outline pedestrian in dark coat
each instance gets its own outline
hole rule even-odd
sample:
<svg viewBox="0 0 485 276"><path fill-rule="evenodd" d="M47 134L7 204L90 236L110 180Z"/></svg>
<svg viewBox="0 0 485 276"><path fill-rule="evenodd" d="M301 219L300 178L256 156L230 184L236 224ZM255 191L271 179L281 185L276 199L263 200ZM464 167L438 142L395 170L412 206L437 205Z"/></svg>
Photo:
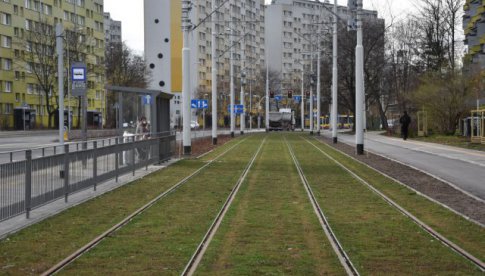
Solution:
<svg viewBox="0 0 485 276"><path fill-rule="evenodd" d="M404 140L407 140L408 136L408 132L409 126L411 122L411 118L410 117L407 113L408 112L404 111L404 115L400 118L401 130L401 134Z"/></svg>

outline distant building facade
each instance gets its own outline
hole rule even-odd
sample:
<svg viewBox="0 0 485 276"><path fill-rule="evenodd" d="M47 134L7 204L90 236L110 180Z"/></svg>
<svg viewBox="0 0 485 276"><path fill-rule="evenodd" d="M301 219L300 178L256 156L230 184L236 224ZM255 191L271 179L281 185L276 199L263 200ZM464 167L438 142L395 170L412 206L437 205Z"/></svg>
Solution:
<svg viewBox="0 0 485 276"><path fill-rule="evenodd" d="M465 56L465 64L475 64L479 65L482 70L485 69L485 2L477 0L466 0L464 7L463 23L463 27L465 36L465 43L468 47L468 52Z"/></svg>
<svg viewBox="0 0 485 276"><path fill-rule="evenodd" d="M108 12L106 12L102 15L104 15L104 23L105 41L107 45L112 44L110 43L120 44L123 42L122 37L122 23L121 21L113 20Z"/></svg>

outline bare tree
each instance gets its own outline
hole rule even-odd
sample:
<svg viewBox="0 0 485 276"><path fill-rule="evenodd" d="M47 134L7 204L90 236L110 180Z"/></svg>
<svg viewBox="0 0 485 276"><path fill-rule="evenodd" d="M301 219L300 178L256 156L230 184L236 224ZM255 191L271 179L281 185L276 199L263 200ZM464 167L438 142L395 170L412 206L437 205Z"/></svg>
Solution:
<svg viewBox="0 0 485 276"><path fill-rule="evenodd" d="M119 86L146 88L150 80L150 73L143 57L134 53L125 43L112 43L107 45L106 46L106 77L109 84ZM131 95L122 98L125 106L129 106L138 101L137 96ZM116 102L114 93L109 93L107 96L107 102L112 103ZM114 110L113 106L107 105L107 114L114 117ZM132 118L137 117L133 114L124 114ZM133 109L126 109L127 112L134 113ZM114 122L117 120L112 120L110 121Z"/></svg>
<svg viewBox="0 0 485 276"><path fill-rule="evenodd" d="M25 63L26 71L34 76L41 91L49 118L47 123L50 129L53 125L53 118L58 109L58 101L56 88L57 74L57 56L55 55L56 43L56 39L53 26L47 18L39 18L39 21L27 21L25 37L17 42L25 48L25 53L22 57L22 63Z"/></svg>

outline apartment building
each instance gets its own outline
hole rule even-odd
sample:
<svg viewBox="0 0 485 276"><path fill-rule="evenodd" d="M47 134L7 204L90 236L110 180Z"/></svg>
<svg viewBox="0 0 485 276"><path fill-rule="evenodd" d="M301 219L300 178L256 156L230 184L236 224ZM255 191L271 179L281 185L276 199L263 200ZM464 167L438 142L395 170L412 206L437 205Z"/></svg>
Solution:
<svg viewBox="0 0 485 276"><path fill-rule="evenodd" d="M122 23L121 21L113 20L108 12L104 12L104 25L105 39L106 45L108 45L112 43L121 44L122 42Z"/></svg>
<svg viewBox="0 0 485 276"><path fill-rule="evenodd" d="M232 47L234 54L233 59L235 71L235 79L238 79L243 68L248 80L255 79L264 67L265 61L265 51L264 0L217 0L216 5L220 8L216 14L218 85L218 95L227 95L229 91L230 52L228 48ZM152 72L152 80L151 89L158 89L175 94L171 104L172 120L175 126L180 119L182 80L182 58L181 1L144 0L145 16L145 53L147 62ZM190 33L191 63L191 83L192 97L203 97L210 94L212 82L211 72L212 20L208 17L215 7L212 7L212 0L194 0L192 9L190 13L192 24L197 27ZM235 41L231 47L231 38Z"/></svg>
<svg viewBox="0 0 485 276"><path fill-rule="evenodd" d="M281 89L290 88L287 87L299 82L301 78L301 68L303 67L305 72L311 72L311 60L315 63L317 50L332 52L331 44L333 15L333 0L331 4L328 0L323 2L306 0L273 0L270 5L266 7L266 48L272 50L268 52L269 67L271 71L279 72L282 80ZM349 16L347 6L338 6L337 13L341 21L346 22ZM363 15L364 19L367 18L377 19L377 11L364 10ZM314 64L313 72L317 72Z"/></svg>
<svg viewBox="0 0 485 276"><path fill-rule="evenodd" d="M485 69L485 2L478 0L466 0L464 6L463 25L465 36L465 45L468 45L468 52L465 56L465 63L479 64L482 70Z"/></svg>
<svg viewBox="0 0 485 276"><path fill-rule="evenodd" d="M0 129L44 127L48 125L48 114L47 105L57 107L58 95L57 80L46 83L39 81L38 68L53 68L56 63L54 26L58 23L62 23L64 27L65 41L65 58L66 78L70 62L81 61L87 63L88 112L99 114L105 113L104 88L104 54L105 44L103 8L103 0L0 0ZM74 97L66 97L65 103L66 111L71 109L73 126L77 124L79 108L78 99ZM46 100L44 89L46 85L50 86L49 96ZM35 55L40 48L45 56Z"/></svg>

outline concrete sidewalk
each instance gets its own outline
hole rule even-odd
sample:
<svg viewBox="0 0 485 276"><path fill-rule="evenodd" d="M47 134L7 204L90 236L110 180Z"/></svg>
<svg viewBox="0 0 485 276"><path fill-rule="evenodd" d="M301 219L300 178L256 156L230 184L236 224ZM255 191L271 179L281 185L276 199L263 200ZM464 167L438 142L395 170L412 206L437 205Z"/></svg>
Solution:
<svg viewBox="0 0 485 276"><path fill-rule="evenodd" d="M427 173L437 178L446 182L469 195L482 201L485 201L485 152L465 149L438 144L409 140L405 141L397 138L380 135L381 132L366 132L365 137L364 146L365 150L397 161ZM350 145L355 146L355 136L349 134L339 133L338 140ZM331 132L326 130L322 132L325 137L331 137Z"/></svg>
<svg viewBox="0 0 485 276"><path fill-rule="evenodd" d="M70 195L67 203L64 202L64 198L59 199L42 206L31 211L29 220L27 219L25 214L22 214L4 221L0 222L0 240L7 236L20 230L64 211L70 208L81 204L89 200L139 179L157 171L165 168L178 161L175 159L157 166L153 165L148 167L148 170L143 169L137 170L134 177L131 173L119 177L118 182L113 179L103 183L98 184L97 191L94 191L92 187Z"/></svg>

